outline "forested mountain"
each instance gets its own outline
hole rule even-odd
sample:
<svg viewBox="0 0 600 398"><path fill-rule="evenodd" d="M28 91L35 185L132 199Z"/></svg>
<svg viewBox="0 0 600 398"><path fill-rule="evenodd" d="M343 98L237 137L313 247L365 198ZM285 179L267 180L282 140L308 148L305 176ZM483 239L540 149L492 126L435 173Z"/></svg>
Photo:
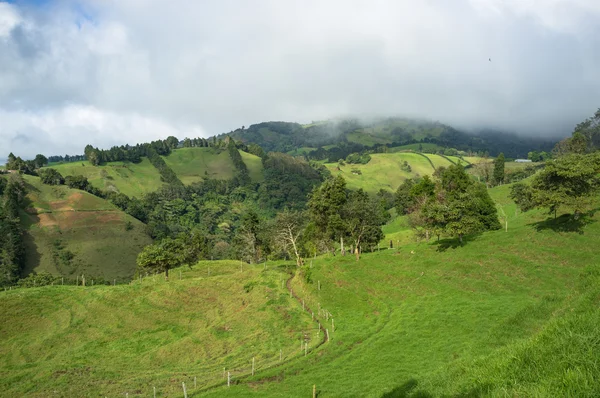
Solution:
<svg viewBox="0 0 600 398"><path fill-rule="evenodd" d="M468 133L438 122L424 121L399 118L389 118L372 121L365 121L357 119L318 122L306 125L284 122L265 122L238 129L226 134L247 144L252 143L258 144L267 151L290 152L300 151L311 159L335 161L345 158L348 154L382 146L393 147L417 143L432 143L444 147L449 147L468 152L495 156L502 152L509 158L526 158L529 150L550 151L555 143L549 139L519 136L503 132L486 130L475 133Z"/></svg>

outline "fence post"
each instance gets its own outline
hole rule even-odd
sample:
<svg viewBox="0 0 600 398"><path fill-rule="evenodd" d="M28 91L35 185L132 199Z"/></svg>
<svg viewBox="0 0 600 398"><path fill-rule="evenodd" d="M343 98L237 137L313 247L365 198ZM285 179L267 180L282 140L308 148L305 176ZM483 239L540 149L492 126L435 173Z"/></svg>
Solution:
<svg viewBox="0 0 600 398"><path fill-rule="evenodd" d="M184 395L184 398L187 398L187 394L185 384L186 383L182 382L183 391Z"/></svg>
<svg viewBox="0 0 600 398"><path fill-rule="evenodd" d="M255 371L255 359L253 356L252 361L252 374L254 377Z"/></svg>
<svg viewBox="0 0 600 398"><path fill-rule="evenodd" d="M230 372L227 372L227 386L230 387Z"/></svg>

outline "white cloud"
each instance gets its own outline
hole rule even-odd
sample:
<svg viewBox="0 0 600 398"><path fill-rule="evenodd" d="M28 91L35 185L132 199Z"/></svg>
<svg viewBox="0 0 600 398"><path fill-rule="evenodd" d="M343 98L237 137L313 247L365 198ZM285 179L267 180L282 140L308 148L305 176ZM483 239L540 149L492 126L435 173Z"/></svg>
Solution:
<svg viewBox="0 0 600 398"><path fill-rule="evenodd" d="M7 37L10 33L13 28L20 23L20 18L16 9L11 5L7 3L0 3L0 39Z"/></svg>
<svg viewBox="0 0 600 398"><path fill-rule="evenodd" d="M67 1L47 4L43 9L0 4L0 140L17 143L10 149L22 153L60 151L66 144L79 143L75 131L84 131L101 146L146 140L144 128L155 138L176 132L181 137L191 130L208 136L265 120L307 121L343 115L404 115L434 118L461 127L499 127L534 134L567 134L574 124L600 107L600 3L593 0L478 0L436 1L292 0L222 1L92 0L74 3ZM10 140L26 129L39 132L49 144Z"/></svg>
<svg viewBox="0 0 600 398"><path fill-rule="evenodd" d="M95 146L106 147L114 145L133 144L164 138L171 135L182 137L194 137L206 135L201 127L189 125L174 125L163 120L134 113L123 115L114 112L106 111L90 106L71 105L60 109L37 112L11 111L0 111L0 120L4 120L3 129L4 133L3 142L3 150L28 157L31 157L40 152L48 154L82 154L85 145L90 144Z"/></svg>

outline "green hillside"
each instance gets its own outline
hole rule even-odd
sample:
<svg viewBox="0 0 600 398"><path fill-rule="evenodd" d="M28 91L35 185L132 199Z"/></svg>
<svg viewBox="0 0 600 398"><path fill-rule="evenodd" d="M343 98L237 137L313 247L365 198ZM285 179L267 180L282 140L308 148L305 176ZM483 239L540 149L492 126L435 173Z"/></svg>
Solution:
<svg viewBox="0 0 600 398"><path fill-rule="evenodd" d="M338 163L326 163L325 166L330 170L333 175L341 174L345 179L349 188L354 189L361 188L369 192L377 192L381 188L395 191L397 188L405 179L414 177L418 175L431 175L434 171L431 165L425 157L420 154L405 152L403 153L393 153L373 154L368 164L348 164L341 166L341 170L337 169ZM411 167L411 172L404 171L400 168L405 160ZM354 169L359 170L361 174L352 173Z"/></svg>
<svg viewBox="0 0 600 398"><path fill-rule="evenodd" d="M116 191L132 196L140 197L145 193L156 191L163 185L159 173L146 157L142 157L142 161L136 164L129 162L113 162L97 166L93 166L86 162L74 162L48 166L59 171L63 176L72 175L84 175L93 186L103 190ZM189 184L200 181L205 178L228 179L233 177L235 169L227 151L209 147L178 148L168 156L163 156L164 160L184 184ZM251 178L255 182L262 181L262 163L259 157L240 151L241 155L249 170Z"/></svg>
<svg viewBox="0 0 600 398"><path fill-rule="evenodd" d="M193 148L182 148L175 150L168 156L162 156L167 164L175 173L184 184L189 184L203 180L204 178L225 179L232 178L235 172L235 169L227 151L210 147L197 147Z"/></svg>
<svg viewBox="0 0 600 398"><path fill-rule="evenodd" d="M250 373L254 357L257 373L282 361L290 361L303 355L299 348L301 338L305 336L311 349L319 340L314 332L316 324L280 283L289 277L286 271L270 263L266 271L262 265L241 268L236 261L214 261L172 272L172 280L166 283L162 276L144 278L129 285L82 287L55 286L0 293L0 305L6 318L0 324L0 375L0 386L3 396L60 397L87 396L152 396L154 386L158 396L182 396L182 381L192 393L195 377L198 388L223 383L223 370L230 371L235 383L241 374Z"/></svg>
<svg viewBox="0 0 600 398"><path fill-rule="evenodd" d="M21 214L21 219L25 232L24 238L26 250L24 276L33 271L39 272L46 271L56 275L71 277L84 274L91 278L127 280L132 277L135 271L135 259L142 247L152 242L144 232L144 224L121 211L109 202L82 191L70 189L65 186L53 186L42 184L38 178L24 175L28 190L27 207Z"/></svg>
<svg viewBox="0 0 600 398"><path fill-rule="evenodd" d="M353 189L357 189L361 188L368 192L374 193L379 191L381 188L393 191L407 178L413 178L418 176L431 175L435 171L432 164L436 167L447 167L452 164L447 158L457 163L462 160L457 157L443 157L439 155L427 154L422 154L407 152L397 152L393 153L389 153L371 154L371 160L366 164L346 164L338 169L338 163L325 163L325 165L333 175L342 175L345 179L349 188ZM401 169L404 161L407 161L411 168L410 172ZM466 165L466 161L462 161L462 165ZM474 157L470 159L480 159ZM360 172L356 174L356 169ZM431 159L431 163L427 160Z"/></svg>
<svg viewBox="0 0 600 398"><path fill-rule="evenodd" d="M163 185L160 178L160 174L145 156L140 163L122 162L113 162L103 165L93 166L87 162L73 162L50 166L60 172L63 176L74 175L82 175L88 178L89 182L95 187L104 190L115 190L130 196L140 197L142 194L155 191Z"/></svg>
<svg viewBox="0 0 600 398"><path fill-rule="evenodd" d="M0 292L0 303L6 320L0 324L1 389L8 396L151 396L155 386L159 396L182 396L182 382L186 383L189 397L266 396L310 396L314 384L320 396L413 397L462 396L598 396L600 392L600 369L597 354L600 350L600 253L596 249L600 232L599 214L587 225L573 224L564 217L549 221L543 212L520 213L507 197L510 186L502 186L489 191L508 216L508 230L491 231L471 238L464 247L454 246L454 241L407 243L393 249L364 254L358 263L353 256L327 256L309 260L311 284L298 274L289 285L330 334L330 341L317 348L316 325L280 285L286 274L270 264L265 272L263 265L244 266L241 273L238 262L200 263L191 270L174 271L168 284L160 277L148 277L129 286L73 287L59 286ZM311 350L305 358L300 348L301 335L307 337ZM233 372L233 386L226 387L222 368ZM257 365L257 375L250 375L253 356ZM387 231L406 229L401 221ZM284 363L278 367L279 349L283 349Z"/></svg>

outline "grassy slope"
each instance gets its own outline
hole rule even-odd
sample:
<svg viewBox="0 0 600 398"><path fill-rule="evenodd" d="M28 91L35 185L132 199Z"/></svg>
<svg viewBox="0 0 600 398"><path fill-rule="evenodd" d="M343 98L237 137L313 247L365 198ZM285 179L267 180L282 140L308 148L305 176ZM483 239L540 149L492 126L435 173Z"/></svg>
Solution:
<svg viewBox="0 0 600 398"><path fill-rule="evenodd" d="M313 279L320 282L321 290L315 284L305 285L296 281L296 289L306 296L308 305L326 307L335 318L336 331L331 342L306 362L292 363L285 370L261 374L262 381L278 374L276 383L249 383L230 389L220 389L206 395L213 396L306 396L314 383L322 396L381 396L388 392L390 397L485 396L596 396L600 393L600 370L597 353L600 348L600 253L595 249L600 235L599 216L581 232L559 232L544 228L545 215L540 213L516 214L506 198L508 186L492 190L494 198L504 204L509 218L509 231L488 232L471 240L466 246L439 251L437 244L411 244L400 249L367 254L357 263L351 256L318 259L314 262Z"/></svg>
<svg viewBox="0 0 600 398"><path fill-rule="evenodd" d="M240 151L241 156L249 171L250 176L253 182L260 182L264 180L262 160L261 158L255 155L242 151Z"/></svg>
<svg viewBox="0 0 600 398"><path fill-rule="evenodd" d="M184 184L189 184L200 181L207 177L219 179L228 179L234 177L235 169L228 153L226 150L217 150L213 148L195 147L193 148L181 148L174 151L167 157L163 157L168 166L173 170ZM262 178L262 163L259 157L245 152L240 152L244 161L248 168L253 181L260 181Z"/></svg>
<svg viewBox="0 0 600 398"><path fill-rule="evenodd" d="M102 277L108 280L129 278L134 274L136 257L143 246L151 243L151 239L144 233L144 224L121 211L109 202L82 191L70 189L64 186L52 186L41 184L39 178L25 175L24 178L28 184L27 210L22 213L22 222L25 229L26 259L25 273L46 271L55 274L70 276L85 274L88 278ZM53 244L58 238L68 250L76 255L70 266L59 265L53 259ZM124 227L129 221L133 228L128 231Z"/></svg>
<svg viewBox="0 0 600 398"><path fill-rule="evenodd" d="M385 153L371 155L371 160L367 165L353 164L347 164L341 168L341 172L337 170L337 163L328 163L324 165L330 170L333 175L341 174L346 180L348 187L354 189L362 188L369 192L376 192L381 188L395 191L397 188L405 179L414 177L417 175L431 175L434 170L426 159L420 155L413 153ZM408 162L412 170L410 173L401 170L400 168L404 161ZM359 170L363 173L359 175L352 174L351 170L355 168Z"/></svg>
<svg viewBox="0 0 600 398"><path fill-rule="evenodd" d="M312 284L304 284L297 276L291 285L311 309L326 308L335 320L335 333L323 314L317 314L330 331L332 340L309 354L275 369L262 369L256 376L236 377L240 384L202 392L191 391L189 396L309 396L314 383L322 396L437 396L599 396L600 376L597 353L600 349L600 254L596 249L600 235L599 215L579 232L564 232L565 224L546 223L542 212L518 213L507 198L508 185L492 189L491 194L509 216L509 230L488 232L472 239L463 247L452 247L452 242L409 244L397 249L365 254L359 263L350 256L313 259ZM298 352L299 329L289 325L302 321L300 314L291 316L283 336L262 317L273 316L273 324L281 322L271 311L297 314L298 305L286 301L287 294L280 291L279 272L263 285L260 266L219 279L200 277L207 275L206 262L182 281L153 282L151 278L135 286L80 288L59 286L0 293L0 304L9 320L0 324L0 354L4 359L0 366L0 388L9 395L47 396L49 391L60 391L59 396L118 394L150 395L152 384L171 396L197 375L202 385L218 380L224 366L238 369L249 364L251 356L275 358L279 343L290 342L287 353ZM214 337L232 323L231 333L243 332L212 351ZM241 293L248 281L259 281L250 296ZM223 360L224 352L233 352L230 362ZM270 302L280 302L280 307L263 307ZM228 263L232 273L239 263ZM563 233L550 229L562 225Z"/></svg>
<svg viewBox="0 0 600 398"><path fill-rule="evenodd" d="M100 166L93 166L87 162L74 162L55 165L51 167L59 171L63 176L72 175L82 175L88 178L91 184L96 187L105 190L115 189L129 196L141 197L142 194L155 191L162 186L159 173L147 158L143 158L139 164L119 162L112 162L108 164Z"/></svg>
<svg viewBox="0 0 600 398"><path fill-rule="evenodd" d="M432 162L434 164L435 168L444 167L448 167L452 165L450 161L443 157L439 155L431 154L425 154Z"/></svg>
<svg viewBox="0 0 600 398"><path fill-rule="evenodd" d="M4 315L15 321L0 323L0 376L0 388L4 396L48 397L97 396L152 396L154 386L158 396L182 396L181 382L186 382L189 393L193 392L193 378L197 377L198 388L223 382L223 368L231 371L234 382L241 373L250 372L252 360L255 356L257 372L278 363L281 349L284 362L300 355L299 342L305 332L311 347L316 342L310 317L280 284L289 275L272 264L264 271L262 265L245 267L240 273L238 261L203 262L192 269L181 268L183 278L179 281L179 271L172 271L171 281L165 282L162 276L148 277L129 285L84 287L56 286L0 293L0 301Z"/></svg>
<svg viewBox="0 0 600 398"><path fill-rule="evenodd" d="M219 150L212 148L181 148L174 151L168 156L163 158L167 164L177 175L184 184L189 184L200 181L204 178L228 179L234 177L235 169L227 151L225 150Z"/></svg>

